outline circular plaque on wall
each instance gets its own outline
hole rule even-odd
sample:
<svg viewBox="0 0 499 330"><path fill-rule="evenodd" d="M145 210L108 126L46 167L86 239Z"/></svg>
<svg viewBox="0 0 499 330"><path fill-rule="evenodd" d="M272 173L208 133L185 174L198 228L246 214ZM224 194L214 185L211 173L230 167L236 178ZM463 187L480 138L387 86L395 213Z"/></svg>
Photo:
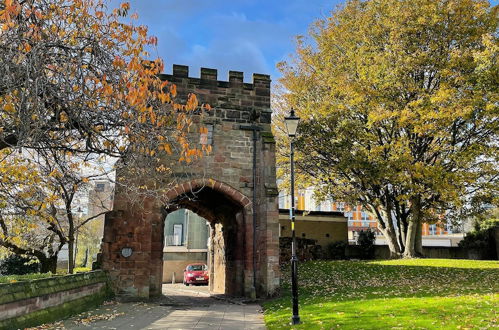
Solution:
<svg viewBox="0 0 499 330"><path fill-rule="evenodd" d="M124 247L123 249L122 247L121 253L123 257L127 258L131 256L133 252L132 248L130 247Z"/></svg>

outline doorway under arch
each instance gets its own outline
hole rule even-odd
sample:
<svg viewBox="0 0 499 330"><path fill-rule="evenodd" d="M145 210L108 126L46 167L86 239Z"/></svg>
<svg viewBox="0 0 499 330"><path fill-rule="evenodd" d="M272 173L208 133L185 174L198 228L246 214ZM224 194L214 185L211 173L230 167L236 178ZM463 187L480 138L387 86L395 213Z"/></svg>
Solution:
<svg viewBox="0 0 499 330"><path fill-rule="evenodd" d="M234 189L221 191L222 184L217 190L213 187L193 187L191 182L189 191L180 193L176 190L176 196L170 194L169 206L165 207L165 216L179 209L188 209L208 221L210 225L210 232L207 261L210 274L209 284L211 293L235 296L241 296L245 294L245 287L252 278L245 279L245 270L246 230L245 226L246 216L251 210L251 204L244 205L241 200L246 201L246 197ZM164 268L163 255L160 262ZM165 243L165 237L160 240ZM230 190L230 195L226 192Z"/></svg>

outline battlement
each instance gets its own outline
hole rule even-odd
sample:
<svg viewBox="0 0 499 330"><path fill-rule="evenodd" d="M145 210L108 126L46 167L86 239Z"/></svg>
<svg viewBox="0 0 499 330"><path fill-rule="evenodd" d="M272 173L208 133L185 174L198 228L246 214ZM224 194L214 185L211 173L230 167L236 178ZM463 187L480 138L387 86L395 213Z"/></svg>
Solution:
<svg viewBox="0 0 499 330"><path fill-rule="evenodd" d="M221 120L245 123L255 120L255 115L260 119L256 120L265 123L270 123L270 92L271 80L269 75L253 73L253 83L244 83L244 73L237 71L229 71L228 77L228 81L218 80L218 70L209 68L201 68L200 73L200 78L189 77L189 67L182 65L173 65L173 74L161 74L160 78L168 81L176 85L178 94L181 99L186 97L188 93L195 93L201 103L208 103L215 109L214 116L219 117Z"/></svg>
<svg viewBox="0 0 499 330"><path fill-rule="evenodd" d="M173 74L162 74L161 77L168 80L189 79L190 82L197 85L207 84L208 85L214 85L214 81L218 87L226 88L243 85L246 89L250 89L254 87L259 87L270 86L271 79L269 75L253 73L253 83L244 83L244 73L239 71L229 71L228 77L228 81L218 80L218 70L210 68L200 68L200 78L189 77L189 67L184 65L179 65L173 64Z"/></svg>

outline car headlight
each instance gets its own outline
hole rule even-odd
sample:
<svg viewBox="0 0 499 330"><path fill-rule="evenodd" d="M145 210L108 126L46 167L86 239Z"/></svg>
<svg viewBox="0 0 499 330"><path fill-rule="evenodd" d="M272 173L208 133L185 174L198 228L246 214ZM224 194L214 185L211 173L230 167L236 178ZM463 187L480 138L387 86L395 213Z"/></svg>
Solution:
<svg viewBox="0 0 499 330"><path fill-rule="evenodd" d="M192 273L187 273L188 278L189 277L193 277L195 275Z"/></svg>

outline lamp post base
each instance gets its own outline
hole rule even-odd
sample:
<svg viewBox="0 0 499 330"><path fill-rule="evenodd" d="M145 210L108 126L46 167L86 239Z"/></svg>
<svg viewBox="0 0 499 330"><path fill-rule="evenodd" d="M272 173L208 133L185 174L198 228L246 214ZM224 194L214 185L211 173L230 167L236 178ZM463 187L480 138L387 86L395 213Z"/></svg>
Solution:
<svg viewBox="0 0 499 330"><path fill-rule="evenodd" d="M300 318L301 317L297 315L293 315L292 318L292 323L291 321L292 325L302 324L301 323Z"/></svg>

